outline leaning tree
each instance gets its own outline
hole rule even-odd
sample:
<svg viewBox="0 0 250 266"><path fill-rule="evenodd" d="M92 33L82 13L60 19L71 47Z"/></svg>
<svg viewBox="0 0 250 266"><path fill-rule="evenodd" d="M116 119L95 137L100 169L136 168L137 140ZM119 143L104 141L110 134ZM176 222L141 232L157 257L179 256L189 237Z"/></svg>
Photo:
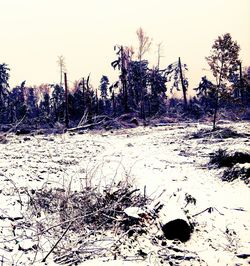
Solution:
<svg viewBox="0 0 250 266"><path fill-rule="evenodd" d="M177 61L169 65L166 70L165 70L168 77L168 82L172 82L172 85L170 89L171 94L175 88L178 92L182 89L184 104L184 110L187 110L188 105L187 98L187 94L188 84L189 86L188 80L185 76L185 71L189 70L188 69L186 64L182 64L181 62L181 58L179 56L178 61Z"/></svg>
<svg viewBox="0 0 250 266"><path fill-rule="evenodd" d="M233 72L237 71L239 64L239 60L238 60L240 48L236 41L233 41L229 32L223 35L218 37L215 41L212 47L211 53L206 59L215 78L216 85L214 97L214 103L213 110L214 108L213 121L213 130L217 129L216 128L216 122L220 101L227 91L229 81L231 76Z"/></svg>

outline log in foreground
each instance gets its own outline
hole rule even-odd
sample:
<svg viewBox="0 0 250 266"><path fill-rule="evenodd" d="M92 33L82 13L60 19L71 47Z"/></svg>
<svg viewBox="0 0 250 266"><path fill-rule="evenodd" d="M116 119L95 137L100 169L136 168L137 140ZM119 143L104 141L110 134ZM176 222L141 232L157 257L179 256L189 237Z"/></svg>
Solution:
<svg viewBox="0 0 250 266"><path fill-rule="evenodd" d="M192 230L192 228L186 216L179 206L171 201L169 202L163 206L158 215L159 215L160 224L164 234L167 239L172 240L176 239L182 241L180 242L185 242L189 240L191 236Z"/></svg>
<svg viewBox="0 0 250 266"><path fill-rule="evenodd" d="M189 240L191 235L191 228L189 224L185 220L179 219L174 219L176 220L172 220L162 226L162 229L166 238L172 240L177 239L181 241L181 242L185 242Z"/></svg>

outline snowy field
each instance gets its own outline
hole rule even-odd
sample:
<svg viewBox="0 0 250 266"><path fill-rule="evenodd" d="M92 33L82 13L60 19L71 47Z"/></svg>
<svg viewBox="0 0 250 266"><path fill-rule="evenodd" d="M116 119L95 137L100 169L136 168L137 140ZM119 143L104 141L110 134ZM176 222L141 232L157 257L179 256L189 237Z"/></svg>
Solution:
<svg viewBox="0 0 250 266"><path fill-rule="evenodd" d="M74 191L87 186L95 186L104 187L111 183L127 180L151 198L157 198L160 194L160 200L165 203L174 197L176 203L179 207L188 209L189 215L194 217L195 227L190 240L178 245L181 249L196 253L204 263L200 264L191 264L185 261L179 265L250 265L250 232L250 194L249 185L238 179L230 183L221 181L222 169L208 168L209 157L211 153L219 149L242 150L250 151L250 139L246 137L225 139L206 137L198 139L190 138L191 134L203 128L208 128L212 125L194 123L190 124L183 123L157 127L142 127L109 131L100 131L86 132L82 134L69 132L62 135L32 135L18 136L11 134L7 136L7 143L0 145L0 265L46 265L40 261L48 252L57 239L52 239L50 243L44 243L42 251L34 251L33 246L42 240L31 236L37 232L24 231L17 227L22 221L22 217L27 217L26 194L22 192L34 190L44 187L65 188ZM224 122L220 127L230 127L240 133L250 133L250 123L246 122L230 123ZM116 261L102 262L104 259L95 259L80 263L85 265L132 265L132 261ZM146 257L145 260L133 262L137 265L163 265ZM186 207L185 197L188 193L196 200L196 204L190 204ZM47 265L54 265L52 253L47 260ZM173 242L167 239L167 245ZM165 261L164 265L171 265ZM210 211L203 211L209 208Z"/></svg>

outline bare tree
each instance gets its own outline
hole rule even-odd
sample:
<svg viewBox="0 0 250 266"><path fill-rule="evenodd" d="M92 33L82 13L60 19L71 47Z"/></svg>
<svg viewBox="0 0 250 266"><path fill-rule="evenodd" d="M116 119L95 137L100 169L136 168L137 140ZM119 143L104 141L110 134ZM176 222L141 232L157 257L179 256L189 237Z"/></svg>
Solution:
<svg viewBox="0 0 250 266"><path fill-rule="evenodd" d="M64 85L63 84L63 76L66 71L66 69L65 58L61 55L62 56L58 56L58 58L57 62L60 69L60 86Z"/></svg>
<svg viewBox="0 0 250 266"><path fill-rule="evenodd" d="M180 56L178 60L178 61L180 76L181 83L182 87L184 102L184 109L187 110L187 98L186 93L187 95L187 89L183 75L182 66Z"/></svg>
<svg viewBox="0 0 250 266"><path fill-rule="evenodd" d="M150 48L152 43L152 39L151 39L147 36L146 35L142 28L140 27L137 31L136 33L138 38L139 43L138 52L138 60L141 61L144 54L149 51Z"/></svg>
<svg viewBox="0 0 250 266"><path fill-rule="evenodd" d="M138 39L139 43L138 52L138 59L140 63L140 68L142 71L142 58L145 53L149 51L150 48L152 43L152 39L149 38L145 33L141 27L136 32ZM139 81L140 85L139 84L141 94L140 97L140 102L141 116L144 120L145 118L145 91L143 87L143 81L141 76ZM142 72L141 70L140 72Z"/></svg>
<svg viewBox="0 0 250 266"><path fill-rule="evenodd" d="M160 61L163 56L163 47L162 43L163 42L157 44L157 69L161 68L160 67Z"/></svg>

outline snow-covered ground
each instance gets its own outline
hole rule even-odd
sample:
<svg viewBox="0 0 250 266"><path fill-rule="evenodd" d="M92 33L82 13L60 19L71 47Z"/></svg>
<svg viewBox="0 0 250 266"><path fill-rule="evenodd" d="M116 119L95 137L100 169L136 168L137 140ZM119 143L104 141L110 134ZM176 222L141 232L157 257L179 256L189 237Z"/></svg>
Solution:
<svg viewBox="0 0 250 266"><path fill-rule="evenodd" d="M127 179L154 199L161 194L161 200L167 204L170 198L174 197L177 204L182 208L187 204L184 199L186 192L196 199L196 205L188 204L189 215L195 215L212 206L212 212L205 211L195 217L196 226L190 240L181 247L194 252L210 266L219 265L248 265L250 257L246 259L238 258L238 254L250 254L250 189L242 180L236 180L231 183L220 181L221 170L207 167L210 153L220 148L238 150L244 149L250 151L250 140L246 138L238 138L216 139L212 138L192 139L188 137L191 133L212 126L203 124L188 124L184 123L158 127L140 127L133 129L124 129L112 131L98 131L81 134L69 132L62 135L36 135L16 136L11 134L7 136L8 143L0 145L0 259L1 265L18 265L39 264L39 255L36 259L29 260L26 253L19 248L29 238L16 239L12 229L16 221L25 214L25 206L20 205L23 195L21 190L40 188L46 186L68 188L72 190L78 190L87 185L97 185L101 187L118 180ZM238 132L250 132L250 123L245 122L231 124L227 123L220 126L226 127L230 126ZM118 265L117 261L103 264ZM121 262L122 265L131 265L131 262ZM96 260L94 264L100 266L101 262ZM140 265L150 265L147 260ZM81 264L88 265L94 262L90 261Z"/></svg>

